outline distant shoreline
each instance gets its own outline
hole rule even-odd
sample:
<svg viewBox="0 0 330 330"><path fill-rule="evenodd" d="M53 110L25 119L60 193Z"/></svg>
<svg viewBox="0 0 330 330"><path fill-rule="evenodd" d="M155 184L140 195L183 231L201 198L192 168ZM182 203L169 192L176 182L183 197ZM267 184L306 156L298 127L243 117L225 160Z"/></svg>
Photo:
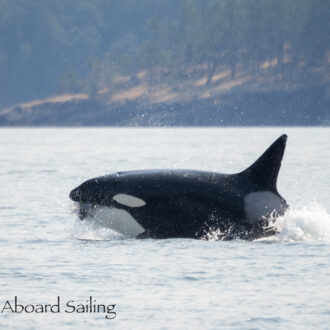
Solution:
<svg viewBox="0 0 330 330"><path fill-rule="evenodd" d="M69 100L63 96L58 96L57 102L52 102L47 99L43 102L32 102L19 106L9 108L0 112L0 127L89 127L93 126L102 127L197 127L208 126L212 127L225 126L330 126L330 102L325 95L325 87L290 91L271 91L257 92L233 90L227 93L210 98L176 102L163 102L151 104L142 99L130 100L123 102L116 102L109 105L99 100L85 97L77 97Z"/></svg>

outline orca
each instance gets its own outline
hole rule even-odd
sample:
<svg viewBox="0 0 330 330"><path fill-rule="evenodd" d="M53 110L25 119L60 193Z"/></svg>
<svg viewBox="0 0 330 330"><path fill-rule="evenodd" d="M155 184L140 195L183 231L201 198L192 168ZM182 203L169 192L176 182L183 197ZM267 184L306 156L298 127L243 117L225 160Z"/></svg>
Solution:
<svg viewBox="0 0 330 330"><path fill-rule="evenodd" d="M143 170L121 172L90 179L71 191L70 196L71 200L78 203L79 216L82 221L87 218L96 220L103 226L108 227L129 237L142 238L208 238L210 233L216 233L216 238L224 240L239 239L251 240L276 234L277 230L273 223L277 217L283 215L288 207L287 201L277 192L277 179L286 145L287 135L281 135L248 169L236 174L222 174L214 172L181 169Z"/></svg>

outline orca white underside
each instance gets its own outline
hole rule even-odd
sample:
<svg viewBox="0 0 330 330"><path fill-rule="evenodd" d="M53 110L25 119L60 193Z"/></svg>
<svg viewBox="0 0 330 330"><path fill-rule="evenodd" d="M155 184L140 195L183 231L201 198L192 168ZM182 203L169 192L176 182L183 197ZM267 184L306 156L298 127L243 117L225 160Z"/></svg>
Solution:
<svg viewBox="0 0 330 330"><path fill-rule="evenodd" d="M108 228L124 235L132 238L137 236L146 230L133 218L131 214L124 210L115 208L113 207L97 206L92 209L90 213L86 219L91 221L95 224L104 227Z"/></svg>

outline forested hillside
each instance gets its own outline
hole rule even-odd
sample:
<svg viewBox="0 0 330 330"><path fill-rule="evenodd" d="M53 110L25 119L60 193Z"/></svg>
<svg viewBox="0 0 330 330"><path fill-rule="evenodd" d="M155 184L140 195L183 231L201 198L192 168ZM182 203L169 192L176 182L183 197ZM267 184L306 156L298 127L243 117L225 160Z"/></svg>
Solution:
<svg viewBox="0 0 330 330"><path fill-rule="evenodd" d="M238 97L245 104L250 93L285 93L303 96L308 94L309 102L319 101L322 107L318 110L322 117L329 110L330 18L330 2L326 0L208 0L124 0L68 0L64 1L24 0L0 0L0 110L17 104L57 95L73 95L81 101L97 102L96 108L128 103L127 107L133 107L132 102L149 109L153 103L192 104L210 99L214 102L226 100L226 106L230 107L230 97ZM296 99L292 104L299 104ZM307 113L313 109L303 110Z"/></svg>

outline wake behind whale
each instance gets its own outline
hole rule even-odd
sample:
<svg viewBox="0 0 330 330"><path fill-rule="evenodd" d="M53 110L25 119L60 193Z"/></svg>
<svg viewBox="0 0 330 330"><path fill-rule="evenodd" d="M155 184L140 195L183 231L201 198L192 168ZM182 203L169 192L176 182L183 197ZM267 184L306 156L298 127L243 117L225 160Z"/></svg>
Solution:
<svg viewBox="0 0 330 330"><path fill-rule="evenodd" d="M250 240L273 235L277 233L276 227L272 226L274 219L283 215L288 207L287 203L278 193L276 184L286 144L287 136L283 134L267 149L257 161L244 171L236 174L222 174L218 173L192 170L151 170L120 172L96 178L90 179L71 191L70 198L78 204L78 212L81 220L92 219L100 225L114 230L128 237L145 238L205 238L210 231L218 231L221 239L232 239L237 238Z"/></svg>

